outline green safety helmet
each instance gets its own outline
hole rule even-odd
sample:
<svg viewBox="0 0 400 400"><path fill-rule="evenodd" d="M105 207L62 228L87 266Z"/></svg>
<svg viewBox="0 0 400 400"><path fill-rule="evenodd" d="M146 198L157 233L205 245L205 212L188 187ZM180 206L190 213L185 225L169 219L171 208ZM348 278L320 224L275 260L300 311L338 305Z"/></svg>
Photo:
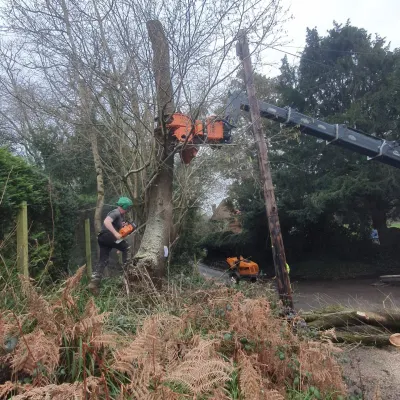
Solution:
<svg viewBox="0 0 400 400"><path fill-rule="evenodd" d="M128 210L131 206L132 208L133 203L129 198L125 197L120 197L117 203L117 205L120 207L125 210Z"/></svg>

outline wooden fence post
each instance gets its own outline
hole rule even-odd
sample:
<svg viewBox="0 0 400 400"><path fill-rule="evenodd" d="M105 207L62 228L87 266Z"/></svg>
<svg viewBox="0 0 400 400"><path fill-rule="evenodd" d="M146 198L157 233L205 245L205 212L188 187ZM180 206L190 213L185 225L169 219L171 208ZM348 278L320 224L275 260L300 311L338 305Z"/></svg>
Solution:
<svg viewBox="0 0 400 400"><path fill-rule="evenodd" d="M85 222L85 238L86 258L86 264L87 274L90 278L92 275L92 260L91 245L90 224L90 219L86 219Z"/></svg>
<svg viewBox="0 0 400 400"><path fill-rule="evenodd" d="M29 277L28 260L28 229L27 206L27 201L22 201L20 208L17 218L17 265L20 273L24 275L25 277Z"/></svg>

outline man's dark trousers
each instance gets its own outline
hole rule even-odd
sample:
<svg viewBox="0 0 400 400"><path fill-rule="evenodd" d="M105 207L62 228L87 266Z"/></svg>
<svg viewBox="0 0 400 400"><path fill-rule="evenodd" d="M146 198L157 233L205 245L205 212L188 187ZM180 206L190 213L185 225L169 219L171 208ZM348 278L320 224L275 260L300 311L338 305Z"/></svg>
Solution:
<svg viewBox="0 0 400 400"><path fill-rule="evenodd" d="M99 261L96 266L93 275L93 279L100 280L102 279L105 267L108 265L110 253L113 248L121 251L123 263L127 262L128 251L129 247L128 243L124 240L116 244L116 239L114 235L110 232L105 232L98 235L98 242L100 249L100 257Z"/></svg>

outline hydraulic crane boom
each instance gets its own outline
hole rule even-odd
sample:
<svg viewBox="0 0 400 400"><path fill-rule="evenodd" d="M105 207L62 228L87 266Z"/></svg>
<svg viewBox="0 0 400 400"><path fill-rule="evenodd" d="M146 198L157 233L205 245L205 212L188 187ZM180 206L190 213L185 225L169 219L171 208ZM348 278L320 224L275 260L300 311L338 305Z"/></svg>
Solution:
<svg viewBox="0 0 400 400"><path fill-rule="evenodd" d="M400 143L397 141L391 141L375 137L347 127L346 125L337 124L333 125L302 114L289 108L281 108L261 101L259 102L260 112L260 116L286 125L299 128L301 132L325 140L327 144L339 146L367 156L371 160L373 159L400 169ZM231 93L228 103L226 120L230 125L235 125L239 117L241 111L250 111L248 98L244 93L240 92Z"/></svg>
<svg viewBox="0 0 400 400"><path fill-rule="evenodd" d="M341 124L330 124L300 113L288 107L282 108L260 101L259 105L261 117L293 127L298 127L301 132L325 140L329 144L345 148L367 156L369 160L373 159L400 169L400 142L387 140L369 135ZM181 156L184 163L188 164L196 156L198 149L198 144L216 144L229 143L231 139L231 130L235 128L241 111L250 111L248 98L244 92L234 92L229 98L225 118L210 117L205 121L192 121L189 116L178 113L173 114L166 125L176 140L184 144Z"/></svg>

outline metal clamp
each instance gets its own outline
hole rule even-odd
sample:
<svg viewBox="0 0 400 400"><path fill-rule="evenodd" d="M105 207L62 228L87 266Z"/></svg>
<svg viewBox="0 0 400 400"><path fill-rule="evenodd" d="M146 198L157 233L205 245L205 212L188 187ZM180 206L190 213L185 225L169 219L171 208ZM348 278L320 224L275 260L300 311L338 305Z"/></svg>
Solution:
<svg viewBox="0 0 400 400"><path fill-rule="evenodd" d="M383 155L383 150L384 146L388 144L386 140L384 138L383 141L379 148L379 153L375 156L371 157L367 156L367 160L371 160L381 156Z"/></svg>
<svg viewBox="0 0 400 400"><path fill-rule="evenodd" d="M335 124L335 138L333 140L329 141L327 139L326 144L327 145L328 145L338 140L339 138L339 125L337 124Z"/></svg>

